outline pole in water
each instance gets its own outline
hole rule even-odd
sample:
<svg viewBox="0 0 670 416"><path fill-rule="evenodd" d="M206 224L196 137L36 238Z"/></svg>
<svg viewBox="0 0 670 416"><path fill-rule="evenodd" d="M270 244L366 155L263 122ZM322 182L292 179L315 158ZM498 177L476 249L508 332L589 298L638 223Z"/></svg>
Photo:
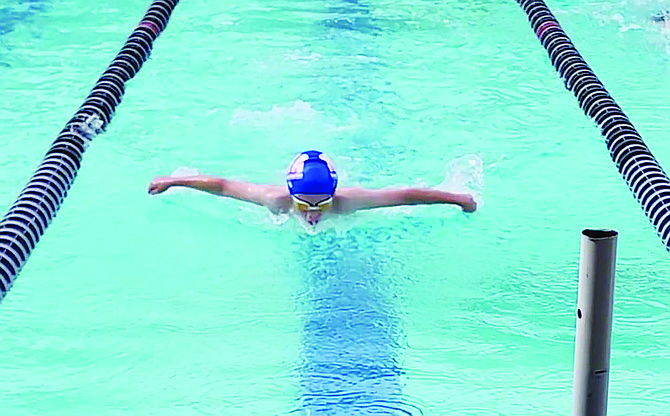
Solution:
<svg viewBox="0 0 670 416"><path fill-rule="evenodd" d="M579 283L575 351L573 397L573 416L605 416L607 412L608 389L614 282L616 258L617 232L612 230L587 230L582 231L579 277Z"/></svg>

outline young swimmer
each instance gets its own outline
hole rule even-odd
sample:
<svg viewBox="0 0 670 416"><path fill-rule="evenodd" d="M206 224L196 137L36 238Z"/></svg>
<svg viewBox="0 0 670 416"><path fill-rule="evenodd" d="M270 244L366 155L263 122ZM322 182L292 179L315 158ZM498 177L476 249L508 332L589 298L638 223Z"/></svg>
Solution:
<svg viewBox="0 0 670 416"><path fill-rule="evenodd" d="M476 203L473 197L467 194L456 194L428 188L380 189L348 188L337 189L338 180L337 174L330 159L321 151L311 150L299 154L290 165L287 174L287 187L277 185L257 184L204 175L185 177L158 176L152 181L148 189L149 194L159 194L174 186L187 187L264 206L274 213L289 212L299 214L309 225L315 225L327 214L344 214L366 209L404 205L431 204L451 204L460 206L464 212L475 212Z"/></svg>

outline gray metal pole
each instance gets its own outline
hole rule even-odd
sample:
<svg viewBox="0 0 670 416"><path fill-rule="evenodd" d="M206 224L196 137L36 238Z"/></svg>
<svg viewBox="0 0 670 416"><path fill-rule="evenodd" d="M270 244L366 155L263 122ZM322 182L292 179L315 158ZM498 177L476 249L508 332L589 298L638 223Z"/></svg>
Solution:
<svg viewBox="0 0 670 416"><path fill-rule="evenodd" d="M616 259L617 232L612 230L587 230L582 231L579 277L579 283L574 370L573 401L573 416L605 416L607 412L610 350L615 267Z"/></svg>

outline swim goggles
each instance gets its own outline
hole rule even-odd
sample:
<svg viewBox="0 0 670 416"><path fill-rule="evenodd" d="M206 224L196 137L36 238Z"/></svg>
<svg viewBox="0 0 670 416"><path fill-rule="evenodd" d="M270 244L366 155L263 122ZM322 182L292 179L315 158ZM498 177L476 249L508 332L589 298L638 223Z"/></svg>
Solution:
<svg viewBox="0 0 670 416"><path fill-rule="evenodd" d="M312 202L302 200L293 195L291 197L294 204L297 210L301 212L314 211L325 211L331 208L333 204L333 197L331 196L323 200L316 203L310 203Z"/></svg>

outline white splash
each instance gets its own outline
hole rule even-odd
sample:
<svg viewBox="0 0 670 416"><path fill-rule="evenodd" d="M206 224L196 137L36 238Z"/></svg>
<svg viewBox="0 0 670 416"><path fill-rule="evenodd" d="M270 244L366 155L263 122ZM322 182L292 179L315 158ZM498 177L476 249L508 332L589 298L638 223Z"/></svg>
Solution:
<svg viewBox="0 0 670 416"><path fill-rule="evenodd" d="M192 176L196 176L200 174L198 170L194 168L183 166L176 168L170 175L170 177L175 177L175 178ZM164 195L176 194L181 193L197 193L198 191L191 189L183 187L172 187L165 191Z"/></svg>
<svg viewBox="0 0 670 416"><path fill-rule="evenodd" d="M473 194L478 206L481 207L483 202L482 195L484 187L484 166L482 156L475 154L463 156L459 158L449 161L446 167L445 178L435 189L456 193L468 193Z"/></svg>
<svg viewBox="0 0 670 416"><path fill-rule="evenodd" d="M260 125L274 124L289 120L308 121L312 120L316 117L317 113L310 104L301 100L296 100L289 106L283 106L273 105L272 109L268 111L252 111L243 109L239 109L235 111L230 122L231 125L245 124Z"/></svg>
<svg viewBox="0 0 670 416"><path fill-rule="evenodd" d="M172 177L182 177L195 176L200 174L201 173L197 170L199 169L183 166L176 168L170 175Z"/></svg>

